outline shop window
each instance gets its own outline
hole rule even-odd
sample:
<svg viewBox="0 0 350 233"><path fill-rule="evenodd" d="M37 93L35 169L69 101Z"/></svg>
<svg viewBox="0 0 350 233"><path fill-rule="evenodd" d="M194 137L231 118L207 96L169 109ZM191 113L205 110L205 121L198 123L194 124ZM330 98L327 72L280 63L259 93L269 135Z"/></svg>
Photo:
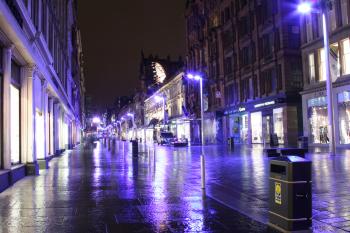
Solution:
<svg viewBox="0 0 350 233"><path fill-rule="evenodd" d="M328 126L327 128L328 123L327 106L326 101L326 97L317 97L319 98L310 99L308 102L308 109L307 111L309 122L310 141L313 143L320 144L324 144L329 143Z"/></svg>
<svg viewBox="0 0 350 233"><path fill-rule="evenodd" d="M338 101L339 121L339 134L340 144L350 144L350 91L345 91L338 94Z"/></svg>
<svg viewBox="0 0 350 233"><path fill-rule="evenodd" d="M315 76L316 78L315 71L315 62L314 53L310 53L312 54L309 54L308 58L309 72L308 71L309 75L309 81L310 83L314 83L315 81Z"/></svg>
<svg viewBox="0 0 350 233"><path fill-rule="evenodd" d="M251 121L252 139L252 143L262 143L262 113L260 112L253 112L255 113L251 113Z"/></svg>
<svg viewBox="0 0 350 233"><path fill-rule="evenodd" d="M342 73L343 75L350 74L350 42L348 38L346 39L341 41L342 51Z"/></svg>
<svg viewBox="0 0 350 233"><path fill-rule="evenodd" d="M278 137L278 141L280 144L284 144L284 136L283 119L283 108L276 108L278 109L273 109L273 118L274 132L277 136Z"/></svg>

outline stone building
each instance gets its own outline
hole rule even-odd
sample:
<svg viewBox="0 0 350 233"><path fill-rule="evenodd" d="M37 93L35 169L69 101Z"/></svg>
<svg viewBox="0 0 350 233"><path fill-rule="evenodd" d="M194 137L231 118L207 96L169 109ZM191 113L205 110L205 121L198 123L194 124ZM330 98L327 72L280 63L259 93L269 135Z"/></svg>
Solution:
<svg viewBox="0 0 350 233"><path fill-rule="evenodd" d="M80 36L76 21L76 1L72 0L57 1L47 0L5 0L0 2L0 46L1 56L0 63L2 98L0 106L1 110L0 167L0 190L4 189L25 175L39 174L39 168L48 168L48 161L53 156L57 155L79 143L82 131L84 90L83 84L82 55Z"/></svg>
<svg viewBox="0 0 350 233"><path fill-rule="evenodd" d="M325 63L323 40L322 18L321 14L313 13L303 16L301 20L302 28L302 49L304 81L304 86L302 94L304 135L308 136L310 145L326 145L329 143L328 118L327 111L325 75L323 71ZM349 37L350 33L350 13L349 9L350 5L350 0L334 0L328 14L330 43L330 69L332 83L334 124L336 146L348 147L350 143L350 45Z"/></svg>
<svg viewBox="0 0 350 233"><path fill-rule="evenodd" d="M302 88L302 68L300 48L300 34L299 17L290 1L274 0L253 1L249 0L219 0L188 0L187 5L187 70L202 73L205 79L206 94L208 102L206 125L211 125L213 129L207 129L205 134L213 135L218 143L225 142L226 138L233 137L236 143L256 144L269 143L272 135L276 135L280 144L295 145L298 137L301 133L301 109L299 92ZM194 94L194 103L198 95Z"/></svg>

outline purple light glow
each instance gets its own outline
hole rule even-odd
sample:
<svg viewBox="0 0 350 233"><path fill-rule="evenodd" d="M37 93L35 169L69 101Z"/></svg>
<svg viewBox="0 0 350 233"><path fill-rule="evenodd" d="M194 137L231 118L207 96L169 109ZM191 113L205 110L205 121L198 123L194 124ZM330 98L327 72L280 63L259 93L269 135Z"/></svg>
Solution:
<svg viewBox="0 0 350 233"><path fill-rule="evenodd" d="M301 14L306 14L311 12L312 8L311 3L309 2L303 2L299 4L297 8L298 12L303 13Z"/></svg>
<svg viewBox="0 0 350 233"><path fill-rule="evenodd" d="M190 79L194 79L194 75L189 73L188 75L187 73L187 78Z"/></svg>
<svg viewBox="0 0 350 233"><path fill-rule="evenodd" d="M92 120L92 121L94 124L98 124L102 122L101 121L99 117L94 117Z"/></svg>

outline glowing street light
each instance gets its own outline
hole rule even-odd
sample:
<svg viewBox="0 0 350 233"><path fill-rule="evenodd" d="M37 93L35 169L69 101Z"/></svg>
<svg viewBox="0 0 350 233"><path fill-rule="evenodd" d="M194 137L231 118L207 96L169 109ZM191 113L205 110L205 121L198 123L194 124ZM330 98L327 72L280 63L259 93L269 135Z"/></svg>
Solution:
<svg viewBox="0 0 350 233"><path fill-rule="evenodd" d="M101 119L98 117L93 117L92 122L92 123L96 124L100 124L101 123Z"/></svg>
<svg viewBox="0 0 350 233"><path fill-rule="evenodd" d="M330 154L334 155L336 151L336 147L334 127L333 101L332 86L332 81L330 75L330 63L329 54L330 50L329 41L329 37L328 30L329 32L328 11L328 4L330 0L320 0L321 2L319 5L321 9L313 9L312 3L307 1L303 2L298 5L298 12L305 14L312 12L318 13L322 13L323 31L324 52L325 62L323 69L324 73L326 77L326 87L327 97L326 95L328 107L327 111L328 115L328 126L330 134L330 141L329 139L330 145L329 143Z"/></svg>
<svg viewBox="0 0 350 233"><path fill-rule="evenodd" d="M312 10L312 6L310 2L303 2L299 4L297 8L298 12L303 13L301 14L306 14L311 12Z"/></svg>

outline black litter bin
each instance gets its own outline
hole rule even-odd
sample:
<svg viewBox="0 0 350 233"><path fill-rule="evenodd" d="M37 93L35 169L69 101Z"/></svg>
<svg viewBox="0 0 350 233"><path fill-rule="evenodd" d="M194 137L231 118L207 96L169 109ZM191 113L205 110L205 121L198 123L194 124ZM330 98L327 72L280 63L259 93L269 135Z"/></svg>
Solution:
<svg viewBox="0 0 350 233"><path fill-rule="evenodd" d="M282 231L298 231L309 230L312 225L312 199L311 162L303 158L296 156L286 156L282 157L278 157L270 160L270 182L269 205L269 226Z"/></svg>
<svg viewBox="0 0 350 233"><path fill-rule="evenodd" d="M130 141L132 142L132 155L136 157L138 156L138 142L139 141L135 140Z"/></svg>

